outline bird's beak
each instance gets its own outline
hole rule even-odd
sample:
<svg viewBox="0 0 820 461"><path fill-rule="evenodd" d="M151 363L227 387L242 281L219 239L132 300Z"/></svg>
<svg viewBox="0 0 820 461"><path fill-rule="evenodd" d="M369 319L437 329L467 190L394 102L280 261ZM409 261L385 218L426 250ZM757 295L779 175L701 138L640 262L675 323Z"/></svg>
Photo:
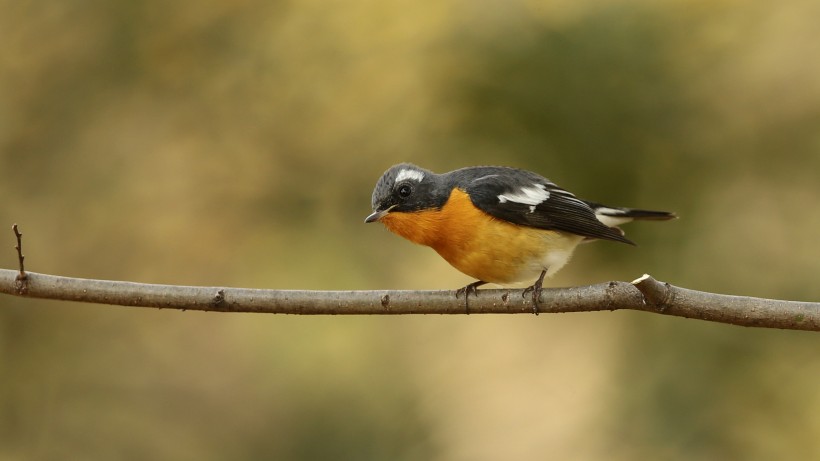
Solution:
<svg viewBox="0 0 820 461"><path fill-rule="evenodd" d="M390 212L396 205L393 205L388 208L383 210L377 210L372 213L368 216L366 218L364 222L367 223L375 222L379 220Z"/></svg>

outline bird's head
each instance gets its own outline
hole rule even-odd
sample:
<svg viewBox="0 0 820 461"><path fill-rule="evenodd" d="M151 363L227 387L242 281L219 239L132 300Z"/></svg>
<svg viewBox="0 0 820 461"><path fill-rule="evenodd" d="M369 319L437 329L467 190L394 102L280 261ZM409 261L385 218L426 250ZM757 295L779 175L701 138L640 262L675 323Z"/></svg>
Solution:
<svg viewBox="0 0 820 461"><path fill-rule="evenodd" d="M366 223L378 221L390 213L409 212L419 211L441 206L446 199L446 196L439 197L439 176L430 171L408 163L403 163L391 167L382 176L377 183L372 195L372 204L373 212L365 219Z"/></svg>

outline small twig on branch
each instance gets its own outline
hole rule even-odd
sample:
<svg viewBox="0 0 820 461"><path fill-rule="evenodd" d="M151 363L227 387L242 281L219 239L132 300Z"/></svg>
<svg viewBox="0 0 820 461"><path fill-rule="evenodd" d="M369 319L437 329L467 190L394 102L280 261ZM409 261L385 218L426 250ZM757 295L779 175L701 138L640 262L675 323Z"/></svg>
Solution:
<svg viewBox="0 0 820 461"><path fill-rule="evenodd" d="M17 251L19 264L19 269L20 273L19 278L25 278L26 276L24 268L24 261L25 257L22 253L22 236L23 234L19 232L17 223L12 225L12 229L16 237L17 244L14 249Z"/></svg>
<svg viewBox="0 0 820 461"><path fill-rule="evenodd" d="M24 260L25 258L22 252L22 233L18 231L18 226L16 223L11 227L16 237L17 244L15 248L17 252L19 265L19 273L15 279L15 287L19 295L20 294L26 294L28 288L27 279L28 278L24 268Z"/></svg>

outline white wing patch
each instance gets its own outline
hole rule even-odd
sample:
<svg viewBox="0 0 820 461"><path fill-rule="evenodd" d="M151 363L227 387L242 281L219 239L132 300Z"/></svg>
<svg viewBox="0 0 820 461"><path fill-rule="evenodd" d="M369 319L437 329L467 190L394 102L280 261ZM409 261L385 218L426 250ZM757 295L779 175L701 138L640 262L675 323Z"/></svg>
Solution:
<svg viewBox="0 0 820 461"><path fill-rule="evenodd" d="M404 180L411 179L421 183L425 175L423 172L413 169L402 169L397 175L395 181L396 183L400 182Z"/></svg>
<svg viewBox="0 0 820 461"><path fill-rule="evenodd" d="M528 205L529 205L530 214L535 211L536 206L544 202L550 197L550 193L546 190L546 186L542 184L534 184L533 187L523 187L517 192L498 195L499 203L513 202Z"/></svg>
<svg viewBox="0 0 820 461"><path fill-rule="evenodd" d="M609 227L613 227L632 221L633 219L629 217L621 216L627 214L622 210L605 207L600 207L595 209L595 215L598 220Z"/></svg>

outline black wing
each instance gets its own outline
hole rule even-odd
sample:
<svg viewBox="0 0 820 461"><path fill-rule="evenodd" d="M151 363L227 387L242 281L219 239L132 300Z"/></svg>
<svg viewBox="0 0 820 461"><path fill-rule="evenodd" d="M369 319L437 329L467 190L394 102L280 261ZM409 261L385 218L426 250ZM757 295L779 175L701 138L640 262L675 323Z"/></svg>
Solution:
<svg viewBox="0 0 820 461"><path fill-rule="evenodd" d="M607 226L598 220L591 206L540 175L528 171L501 167L480 167L454 171L456 186L466 190L475 206L494 217L516 224L549 230L558 230L596 239L604 239L633 244L630 240L624 237L620 229Z"/></svg>

